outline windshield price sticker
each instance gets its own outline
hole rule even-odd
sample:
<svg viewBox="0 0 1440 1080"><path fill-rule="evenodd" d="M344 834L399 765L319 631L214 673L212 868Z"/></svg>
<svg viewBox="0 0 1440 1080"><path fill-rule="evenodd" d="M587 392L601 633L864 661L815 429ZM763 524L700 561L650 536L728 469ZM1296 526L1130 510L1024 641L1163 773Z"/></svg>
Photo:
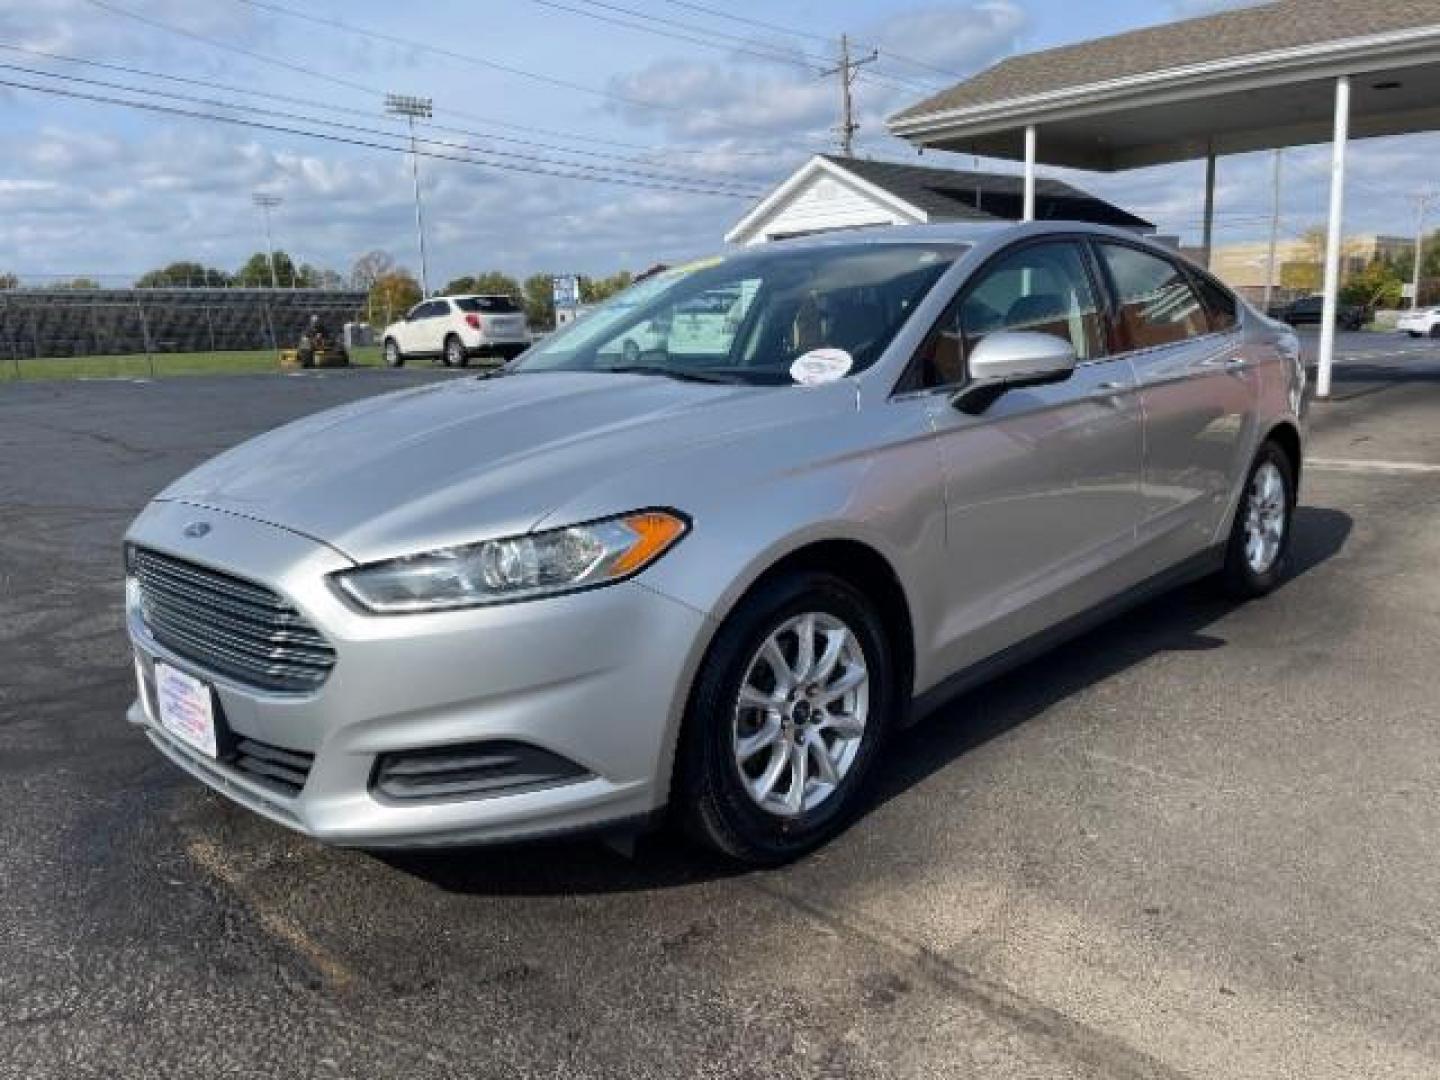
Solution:
<svg viewBox="0 0 1440 1080"><path fill-rule="evenodd" d="M853 359L847 351L837 348L818 348L810 351L797 358L790 367L790 376L799 385L819 385L835 381L845 376L850 370L853 364Z"/></svg>

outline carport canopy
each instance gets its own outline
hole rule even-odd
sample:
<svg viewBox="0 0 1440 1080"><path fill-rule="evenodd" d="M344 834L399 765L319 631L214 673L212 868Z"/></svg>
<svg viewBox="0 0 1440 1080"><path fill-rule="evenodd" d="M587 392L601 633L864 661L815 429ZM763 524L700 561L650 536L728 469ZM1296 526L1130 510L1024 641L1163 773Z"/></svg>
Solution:
<svg viewBox="0 0 1440 1080"><path fill-rule="evenodd" d="M1317 394L1328 397L1333 356L1344 201L1345 153L1348 140L1440 129L1440 0L1280 0L1011 58L890 118L890 131L919 146L1024 161L1026 217L1033 217L1036 164L1111 171L1197 159L1207 160L1203 246L1208 255L1213 231L1215 156L1331 141L1333 150Z"/></svg>

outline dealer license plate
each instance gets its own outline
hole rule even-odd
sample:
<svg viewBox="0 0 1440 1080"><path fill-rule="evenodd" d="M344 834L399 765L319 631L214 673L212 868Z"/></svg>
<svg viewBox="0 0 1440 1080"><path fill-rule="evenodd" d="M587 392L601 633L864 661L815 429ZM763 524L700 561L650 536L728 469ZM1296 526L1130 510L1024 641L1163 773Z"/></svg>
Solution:
<svg viewBox="0 0 1440 1080"><path fill-rule="evenodd" d="M155 662L154 669L159 718L164 728L189 746L211 758L218 758L218 746L212 693L205 683L185 673L160 662Z"/></svg>

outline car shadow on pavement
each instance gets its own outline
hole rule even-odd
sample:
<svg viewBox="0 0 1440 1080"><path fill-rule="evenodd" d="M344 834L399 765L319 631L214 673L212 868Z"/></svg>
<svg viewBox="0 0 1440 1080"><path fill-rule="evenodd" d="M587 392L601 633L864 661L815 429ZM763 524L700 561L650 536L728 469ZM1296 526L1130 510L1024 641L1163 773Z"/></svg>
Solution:
<svg viewBox="0 0 1440 1080"><path fill-rule="evenodd" d="M1225 597L1210 582L1200 582L1159 597L956 699L894 739L860 818L993 739L1022 724L1063 699L1163 652L1223 650L1228 643L1204 631L1242 603ZM667 830L642 838L634 857L627 858L592 838L480 849L375 853L388 866L425 880L447 891L466 894L530 896L619 893L676 887L749 872L694 847ZM1290 567L1285 587L1340 552L1353 527L1352 517L1336 509L1303 506L1296 509Z"/></svg>
<svg viewBox="0 0 1440 1080"><path fill-rule="evenodd" d="M1225 640L1205 631L1246 602L1228 597L1210 581L1200 581L1159 596L1005 674L957 698L900 735L890 747L889 761L873 791L871 808L898 797L956 759L1037 716L1059 701L1162 653L1215 651L1229 647ZM1336 509L1300 506L1296 509L1290 564L1282 590L1341 551L1354 526L1350 515Z"/></svg>

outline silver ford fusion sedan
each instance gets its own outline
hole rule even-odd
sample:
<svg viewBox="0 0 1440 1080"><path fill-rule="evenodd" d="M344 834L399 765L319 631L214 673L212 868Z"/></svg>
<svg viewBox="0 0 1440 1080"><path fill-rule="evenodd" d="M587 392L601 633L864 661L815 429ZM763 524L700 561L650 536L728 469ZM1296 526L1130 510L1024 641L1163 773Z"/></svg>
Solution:
<svg viewBox="0 0 1440 1080"><path fill-rule="evenodd" d="M127 620L141 693L128 716L174 764L260 814L331 843L375 848L502 841L583 830L636 830L669 814L728 856L761 864L793 858L836 834L859 806L892 731L954 693L1160 588L1208 573L1241 597L1267 593L1284 573L1300 468L1304 373L1295 336L1165 249L1100 226L908 227L787 242L682 266L636 286L493 373L373 398L298 421L231 450L169 486L137 519L126 538Z"/></svg>

